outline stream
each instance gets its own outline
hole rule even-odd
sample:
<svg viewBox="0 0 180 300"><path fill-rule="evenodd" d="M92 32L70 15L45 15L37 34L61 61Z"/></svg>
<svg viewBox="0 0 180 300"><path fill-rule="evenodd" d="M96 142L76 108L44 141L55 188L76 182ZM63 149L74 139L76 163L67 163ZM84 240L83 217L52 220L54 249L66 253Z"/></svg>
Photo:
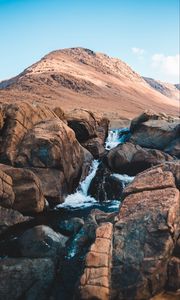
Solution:
<svg viewBox="0 0 180 300"><path fill-rule="evenodd" d="M38 225L47 225L51 227L56 231L64 234L62 227L62 223L76 217L86 221L92 209L98 209L104 212L114 212L118 211L121 202L118 200L113 200L109 199L109 201L99 202L94 198L88 195L88 189L92 180L96 174L100 161L98 160L93 160L88 176L79 185L75 193L68 195L63 203L58 205L52 210L40 214L26 224L19 224L14 226L5 232L3 242L3 235L1 236L0 249L0 256L11 256L18 257L19 255L18 249L16 245L18 236L28 228ZM61 299L66 300L72 300L76 282L82 271L83 261L89 247L93 241L92 240L81 247L77 247L79 242L85 234L81 229L79 232L70 237L64 255L64 257L56 277L55 283L53 289L52 299L55 300ZM105 144L106 150L109 150L126 141L129 136L129 131L126 127L122 129L115 129L110 131ZM125 174L112 174L111 176L117 177L122 183L125 186L132 181L134 177L131 177Z"/></svg>

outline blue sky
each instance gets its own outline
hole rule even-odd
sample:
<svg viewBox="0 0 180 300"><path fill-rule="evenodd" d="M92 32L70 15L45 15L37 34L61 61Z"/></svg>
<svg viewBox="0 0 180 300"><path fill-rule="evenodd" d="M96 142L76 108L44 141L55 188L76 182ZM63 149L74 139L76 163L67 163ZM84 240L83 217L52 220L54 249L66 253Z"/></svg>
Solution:
<svg viewBox="0 0 180 300"><path fill-rule="evenodd" d="M127 63L136 71L143 75L166 81L175 82L179 81L178 71L179 51L179 0L92 0L90 1L82 0L0 0L0 30L1 34L0 39L0 80L14 76L49 52L56 49L80 46L105 53L111 56L117 57L123 60Z"/></svg>

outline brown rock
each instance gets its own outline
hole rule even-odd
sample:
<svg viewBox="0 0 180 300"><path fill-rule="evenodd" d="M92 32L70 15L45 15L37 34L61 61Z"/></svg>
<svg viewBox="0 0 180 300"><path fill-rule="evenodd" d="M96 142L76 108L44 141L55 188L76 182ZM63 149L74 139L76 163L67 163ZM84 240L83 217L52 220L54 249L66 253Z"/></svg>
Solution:
<svg viewBox="0 0 180 300"><path fill-rule="evenodd" d="M167 266L174 248L174 241L176 241L180 231L179 220L179 192L174 186L173 174L169 172L162 173L157 167L155 172L148 170L142 174L138 175L136 179L127 188L129 194L125 199L120 209L118 222L115 224L114 237L112 271L111 281L112 287L112 299L149 299L154 295L163 290L167 280ZM160 182L153 182L154 177L154 181Z"/></svg>
<svg viewBox="0 0 180 300"><path fill-rule="evenodd" d="M0 168L4 172L13 179L13 191L15 195L15 199L12 208L23 213L29 213L40 212L44 210L45 204L45 200L43 195L40 181L36 175L32 172L30 170L18 168L14 168L10 166L0 164Z"/></svg>
<svg viewBox="0 0 180 300"><path fill-rule="evenodd" d="M62 203L67 195L68 195L68 186L64 176L63 172L57 169L52 168L29 168L40 180L44 197L48 200L49 204L53 206L59 203Z"/></svg>
<svg viewBox="0 0 180 300"><path fill-rule="evenodd" d="M42 105L36 104L29 104L25 102L10 104L6 104L2 107L4 115L4 128L2 132L1 131L2 138L0 154L0 158L1 162L7 162L11 164L15 163L16 158L19 147L19 145L27 131L31 129L34 125L43 120L53 119L58 117L51 111L46 107Z"/></svg>
<svg viewBox="0 0 180 300"><path fill-rule="evenodd" d="M109 285L110 265L111 259L112 233L113 227L111 223L104 223L96 229L96 237L95 241L90 248L85 260L85 267L83 275L81 276L80 283L76 299L95 299L104 300L109 299L110 295L110 283Z"/></svg>
<svg viewBox="0 0 180 300"><path fill-rule="evenodd" d="M153 148L161 150L165 149L169 144L179 136L180 129L179 120L176 118L170 118L166 115L159 114L159 115L153 112L150 113L146 112L145 113L136 118L137 119L132 120L130 129L132 133L132 135L130 139L130 141L143 147L149 148Z"/></svg>
<svg viewBox="0 0 180 300"><path fill-rule="evenodd" d="M164 171L160 168L156 167L156 168L148 170L146 170L146 173L141 173L136 176L132 183L125 188L123 192L123 196L125 197L130 194L134 193L138 193L145 190L151 190L164 189L170 187L176 187L175 184L175 180L171 172L169 171Z"/></svg>
<svg viewBox="0 0 180 300"><path fill-rule="evenodd" d="M28 221L30 218L31 217L26 217L24 216L20 213L19 212L12 209L8 209L0 206L0 234L6 230L10 227L16 224Z"/></svg>
<svg viewBox="0 0 180 300"><path fill-rule="evenodd" d="M109 167L110 167L112 171L123 174L123 173L134 176L135 175L144 170L151 167L151 166L156 165L162 163L166 161L172 161L173 159L172 157L158 150L144 149L137 145L135 145L129 142L125 142L127 143L119 145L118 146L110 150L107 156L107 163Z"/></svg>
<svg viewBox="0 0 180 300"><path fill-rule="evenodd" d="M50 120L45 122L41 122L33 127L33 129L28 132L24 138L21 144L17 159L16 161L19 166L24 167L45 168L49 168L58 170L62 171L66 182L67 182L70 192L73 188L77 179L81 174L81 170L83 163L84 156L83 155L83 151L81 146L76 139L73 131L62 121L57 119L58 120Z"/></svg>
<svg viewBox="0 0 180 300"><path fill-rule="evenodd" d="M4 207L12 207L14 202L15 197L12 186L13 185L11 177L6 174L2 170L0 166L0 205Z"/></svg>
<svg viewBox="0 0 180 300"><path fill-rule="evenodd" d="M79 142L96 158L98 158L104 155L105 151L104 145L108 132L109 120L99 115L93 113L89 111L81 109L76 109L72 111L67 115L67 117L68 125L73 129Z"/></svg>

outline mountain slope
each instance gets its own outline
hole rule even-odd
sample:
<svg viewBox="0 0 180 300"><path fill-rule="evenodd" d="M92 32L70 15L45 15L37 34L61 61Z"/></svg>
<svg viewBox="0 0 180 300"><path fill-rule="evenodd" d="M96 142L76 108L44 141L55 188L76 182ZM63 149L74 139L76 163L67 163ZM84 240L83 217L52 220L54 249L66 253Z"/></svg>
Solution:
<svg viewBox="0 0 180 300"><path fill-rule="evenodd" d="M155 80L151 78L143 77L146 82L153 88L162 94L166 96L175 100L179 101L180 99L179 85L178 84L174 85L175 84L166 83L161 81Z"/></svg>
<svg viewBox="0 0 180 300"><path fill-rule="evenodd" d="M4 81L0 83L0 101L7 101L22 100L43 102L52 106L60 105L63 109L67 110L80 107L103 113L111 118L130 118L136 115L145 109L153 109L159 112L167 112L173 114L177 114L178 108L177 102L161 94L150 87L144 79L135 72L126 64L119 59L111 58L104 54L94 52L88 49L80 48L72 48L57 51L53 51L12 79Z"/></svg>

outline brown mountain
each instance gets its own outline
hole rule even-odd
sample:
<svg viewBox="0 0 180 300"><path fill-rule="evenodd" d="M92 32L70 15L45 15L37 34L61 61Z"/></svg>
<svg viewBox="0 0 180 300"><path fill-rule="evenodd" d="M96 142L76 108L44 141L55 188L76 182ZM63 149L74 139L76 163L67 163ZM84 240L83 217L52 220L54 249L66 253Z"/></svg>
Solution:
<svg viewBox="0 0 180 300"><path fill-rule="evenodd" d="M158 112L167 112L176 116L178 112L178 104L176 100L171 99L155 90L140 76L135 72L126 64L120 60L100 53L96 53L90 50L82 48L71 48L62 50L54 51L45 56L38 62L29 67L17 76L9 80L4 81L0 83L0 101L19 101L24 100L31 101L43 102L51 106L55 106L59 105L66 110L79 107L84 108L103 113L112 119L125 118L131 118L145 109L152 109Z"/></svg>

